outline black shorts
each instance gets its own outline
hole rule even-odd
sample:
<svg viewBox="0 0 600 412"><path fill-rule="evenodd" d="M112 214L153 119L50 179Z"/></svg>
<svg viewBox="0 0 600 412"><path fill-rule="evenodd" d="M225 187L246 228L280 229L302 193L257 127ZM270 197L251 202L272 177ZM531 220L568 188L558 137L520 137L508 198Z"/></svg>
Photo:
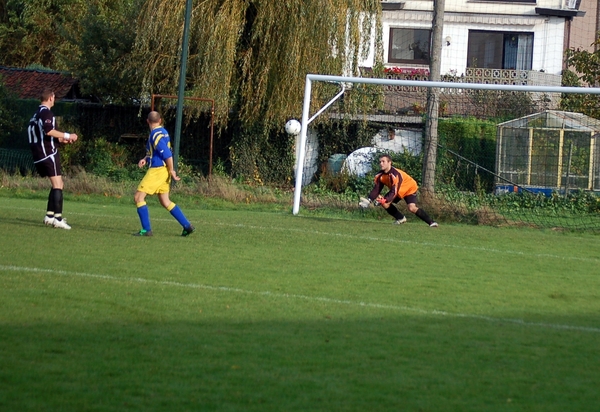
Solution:
<svg viewBox="0 0 600 412"><path fill-rule="evenodd" d="M403 200L405 201L407 205L411 203L417 204L417 198L416 193L405 196L404 198L395 198L395 201L394 199L393 203L397 203L401 201L399 200Z"/></svg>
<svg viewBox="0 0 600 412"><path fill-rule="evenodd" d="M34 161L34 164L38 173L42 177L48 177L61 176L62 174L61 170L60 157L57 152L55 155L47 157L42 160L38 161Z"/></svg>

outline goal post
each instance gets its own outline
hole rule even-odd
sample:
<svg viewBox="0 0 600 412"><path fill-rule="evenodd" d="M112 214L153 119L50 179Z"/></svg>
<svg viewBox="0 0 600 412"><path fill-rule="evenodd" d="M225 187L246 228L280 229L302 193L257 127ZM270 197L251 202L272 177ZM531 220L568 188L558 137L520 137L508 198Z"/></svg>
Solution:
<svg viewBox="0 0 600 412"><path fill-rule="evenodd" d="M345 90L351 90L353 86L359 84L398 88L437 88L456 93L466 90L477 91L516 92L547 94L583 94L600 95L600 88L547 86L540 86L505 84L466 83L456 82L438 82L418 80L408 80L354 77L308 74L306 78L300 133L297 137L295 183L292 214L298 215L301 204L308 131L309 125L315 118L323 113L332 103L343 95ZM342 91L319 110L311 117L309 112L311 107L313 82L339 83L342 87Z"/></svg>

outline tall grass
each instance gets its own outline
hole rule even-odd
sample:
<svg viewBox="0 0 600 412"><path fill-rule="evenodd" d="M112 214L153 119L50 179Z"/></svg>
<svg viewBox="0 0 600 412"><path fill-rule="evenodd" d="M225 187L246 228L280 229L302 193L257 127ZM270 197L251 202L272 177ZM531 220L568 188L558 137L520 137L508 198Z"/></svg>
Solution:
<svg viewBox="0 0 600 412"><path fill-rule="evenodd" d="M234 183L232 179L222 176L214 175L210 179L200 176L187 177L173 186L172 190L175 196L186 198L212 198L234 203L270 203L291 204L291 190L283 190L271 188L266 186L256 187ZM115 181L106 177L101 177L81 171L73 175L64 177L65 185L65 196L92 195L98 195L117 198L132 197L137 187L138 181L130 180ZM15 192L35 194L41 196L46 196L49 189L49 184L47 179L29 175L10 174L0 169L0 184L2 188Z"/></svg>

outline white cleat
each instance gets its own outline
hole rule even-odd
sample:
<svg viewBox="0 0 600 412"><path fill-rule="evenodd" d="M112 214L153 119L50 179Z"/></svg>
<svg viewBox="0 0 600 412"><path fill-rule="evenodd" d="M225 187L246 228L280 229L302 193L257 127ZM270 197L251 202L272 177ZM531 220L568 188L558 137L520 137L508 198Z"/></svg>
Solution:
<svg viewBox="0 0 600 412"><path fill-rule="evenodd" d="M66 222L66 219L59 220L55 219L54 219L53 226L55 228L59 228L69 230L71 229L71 225L70 227Z"/></svg>
<svg viewBox="0 0 600 412"><path fill-rule="evenodd" d="M433 222L428 226L434 228L435 228L439 226L437 222Z"/></svg>
<svg viewBox="0 0 600 412"><path fill-rule="evenodd" d="M407 221L406 217L401 218L403 219L399 219L394 222L394 224L398 225L406 223Z"/></svg>
<svg viewBox="0 0 600 412"><path fill-rule="evenodd" d="M55 220L53 217L45 216L43 222L45 225L49 225L50 226L54 224L54 220Z"/></svg>

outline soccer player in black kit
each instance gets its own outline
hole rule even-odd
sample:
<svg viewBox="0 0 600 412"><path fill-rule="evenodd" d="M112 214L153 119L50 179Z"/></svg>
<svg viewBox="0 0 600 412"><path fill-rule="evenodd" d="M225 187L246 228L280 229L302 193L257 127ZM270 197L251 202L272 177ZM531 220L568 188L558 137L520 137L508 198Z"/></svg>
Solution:
<svg viewBox="0 0 600 412"><path fill-rule="evenodd" d="M47 211L43 223L60 229L72 229L62 217L63 205L63 189L64 185L61 173L60 155L58 149L61 144L73 144L79 137L73 133L61 132L55 129L55 117L51 110L55 102L55 93L50 90L44 90L41 96L41 104L29 122L28 131L28 136L35 167L41 177L48 177L52 187L48 198Z"/></svg>

